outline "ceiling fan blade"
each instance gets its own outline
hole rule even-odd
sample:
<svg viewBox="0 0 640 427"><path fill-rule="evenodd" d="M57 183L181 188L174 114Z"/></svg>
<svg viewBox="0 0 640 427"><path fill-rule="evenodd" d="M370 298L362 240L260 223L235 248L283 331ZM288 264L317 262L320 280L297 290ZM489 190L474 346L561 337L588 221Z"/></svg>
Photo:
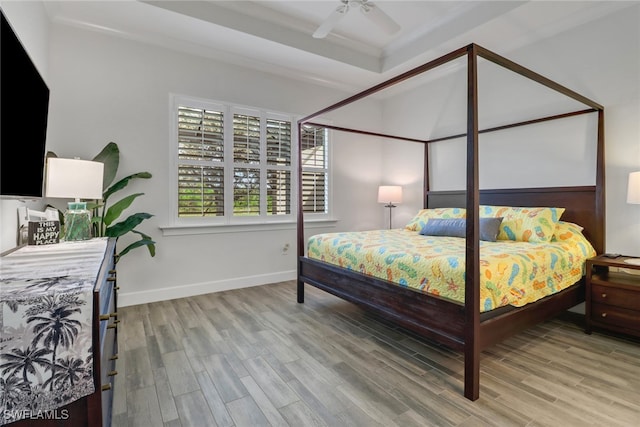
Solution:
<svg viewBox="0 0 640 427"><path fill-rule="evenodd" d="M389 34L393 34L400 30L400 25L396 22L376 5L368 1L364 1L361 8L361 12L373 22L378 25L382 29Z"/></svg>
<svg viewBox="0 0 640 427"><path fill-rule="evenodd" d="M346 3L336 8L320 26L316 30L313 34L313 38L321 39L327 36L338 22L345 16L349 9L348 3L347 5Z"/></svg>

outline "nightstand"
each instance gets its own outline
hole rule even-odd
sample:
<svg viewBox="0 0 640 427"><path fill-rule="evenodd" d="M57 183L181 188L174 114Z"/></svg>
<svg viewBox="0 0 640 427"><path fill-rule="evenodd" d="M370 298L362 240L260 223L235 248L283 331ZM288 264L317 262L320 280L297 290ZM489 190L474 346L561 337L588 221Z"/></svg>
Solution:
<svg viewBox="0 0 640 427"><path fill-rule="evenodd" d="M586 332L590 334L594 328L610 330L611 331L640 337L640 265L627 264L623 261L632 257L621 256L617 258L610 258L600 255L586 261ZM621 269L631 271L631 274L620 270Z"/></svg>

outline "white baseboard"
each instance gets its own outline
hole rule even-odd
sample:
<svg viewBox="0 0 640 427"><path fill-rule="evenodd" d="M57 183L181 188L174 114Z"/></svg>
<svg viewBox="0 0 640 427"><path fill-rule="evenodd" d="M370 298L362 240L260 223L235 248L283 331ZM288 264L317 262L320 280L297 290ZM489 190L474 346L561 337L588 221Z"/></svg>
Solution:
<svg viewBox="0 0 640 427"><path fill-rule="evenodd" d="M118 306L123 307L154 302L174 299L199 295L229 290L255 286L297 279L297 275L295 270L274 273L208 282L194 284L175 287L171 287L138 292L118 293Z"/></svg>

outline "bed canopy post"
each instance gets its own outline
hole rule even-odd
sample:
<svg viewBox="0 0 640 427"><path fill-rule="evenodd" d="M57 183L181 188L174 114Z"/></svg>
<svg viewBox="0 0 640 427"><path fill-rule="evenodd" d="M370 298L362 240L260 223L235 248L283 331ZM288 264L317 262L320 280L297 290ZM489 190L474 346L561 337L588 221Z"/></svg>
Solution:
<svg viewBox="0 0 640 427"><path fill-rule="evenodd" d="M422 195L423 199L422 204L423 208L427 208L427 195L430 189L429 168L429 144L424 142L423 147L424 152L423 165L423 190Z"/></svg>
<svg viewBox="0 0 640 427"><path fill-rule="evenodd" d="M479 301L480 297L479 282L479 229L478 138L479 134L478 117L477 58L477 47L473 44L468 47L468 60L467 127L466 194L466 213L467 221L466 225L465 280L465 319L464 360L465 368L464 393L465 397L471 400L477 400L479 396L479 388L480 322Z"/></svg>
<svg viewBox="0 0 640 427"><path fill-rule="evenodd" d="M305 252L304 237L304 215L303 211L302 180L302 122L297 122L297 136L298 142L297 146L298 168L297 172L298 176L297 201L298 199L297 214L297 260L296 264L297 268L297 303L304 303L304 282L301 278L301 257L303 257Z"/></svg>
<svg viewBox="0 0 640 427"><path fill-rule="evenodd" d="M605 237L606 233L605 202L605 157L604 142L605 138L604 119L604 110L602 107L598 112L597 148L596 149L597 154L596 177L596 210L595 214L598 225L597 229L598 234L594 238L594 247L598 253L606 253L606 244Z"/></svg>

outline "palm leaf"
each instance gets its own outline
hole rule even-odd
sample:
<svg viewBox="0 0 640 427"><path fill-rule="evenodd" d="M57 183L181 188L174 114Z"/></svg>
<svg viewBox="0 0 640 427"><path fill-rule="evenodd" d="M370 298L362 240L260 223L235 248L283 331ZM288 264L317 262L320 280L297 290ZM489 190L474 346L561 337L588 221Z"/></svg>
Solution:
<svg viewBox="0 0 640 427"><path fill-rule="evenodd" d="M125 220L107 228L105 232L105 236L110 237L119 237L131 231L144 220L149 218L153 216L153 215L146 213L137 213L130 216Z"/></svg>
<svg viewBox="0 0 640 427"><path fill-rule="evenodd" d="M120 257L124 255L133 249L143 246L147 246L148 249L151 256L154 257L155 255L155 241L148 239L141 239L137 241L132 243L122 250L118 255Z"/></svg>
<svg viewBox="0 0 640 427"><path fill-rule="evenodd" d="M131 179L140 178L144 179L148 179L153 176L148 172L141 172L134 174L130 175L122 179L113 185L105 191L103 195L103 199L105 200L112 194L126 187Z"/></svg>
<svg viewBox="0 0 640 427"><path fill-rule="evenodd" d="M137 230L131 230L131 232L135 233L141 236L143 239L152 240L152 238L148 235L144 233Z"/></svg>
<svg viewBox="0 0 640 427"><path fill-rule="evenodd" d="M137 193L130 195L119 201L110 207L104 215L103 222L108 227L116 219L120 216L125 209L129 207L136 198L144 194L145 193Z"/></svg>
<svg viewBox="0 0 640 427"><path fill-rule="evenodd" d="M107 189L108 187L114 180L119 166L119 149L116 143L110 141L97 156L92 160L104 163L103 182L103 190Z"/></svg>

